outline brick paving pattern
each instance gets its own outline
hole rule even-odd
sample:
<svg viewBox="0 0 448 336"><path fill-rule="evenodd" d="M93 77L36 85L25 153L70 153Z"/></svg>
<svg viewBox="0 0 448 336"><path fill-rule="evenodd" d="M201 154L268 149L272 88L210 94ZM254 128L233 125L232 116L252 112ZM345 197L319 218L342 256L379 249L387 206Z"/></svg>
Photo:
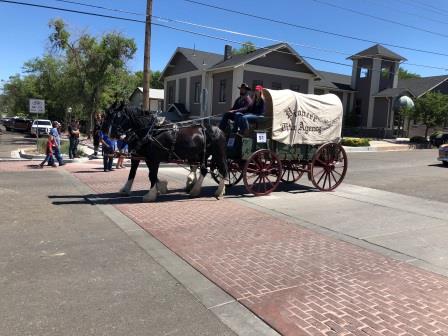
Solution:
<svg viewBox="0 0 448 336"><path fill-rule="evenodd" d="M172 193L163 197L160 202L151 204L137 203L115 205L120 210L198 270L284 335L426 335L448 335L448 280L444 277L319 234L228 200L219 201L209 198L190 200ZM74 165L68 168L75 176L99 193L114 193L125 183L127 171L108 173L96 172L92 165ZM139 170L134 189L147 189L147 170ZM173 185L179 189L184 184L177 181Z"/></svg>

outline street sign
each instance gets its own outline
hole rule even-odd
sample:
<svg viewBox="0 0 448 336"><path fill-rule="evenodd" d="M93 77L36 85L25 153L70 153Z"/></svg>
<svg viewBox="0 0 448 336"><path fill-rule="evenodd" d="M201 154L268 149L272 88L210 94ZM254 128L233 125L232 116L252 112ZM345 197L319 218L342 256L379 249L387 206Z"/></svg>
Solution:
<svg viewBox="0 0 448 336"><path fill-rule="evenodd" d="M44 114L45 112L45 100L35 99L30 99L29 102L29 113L36 114Z"/></svg>

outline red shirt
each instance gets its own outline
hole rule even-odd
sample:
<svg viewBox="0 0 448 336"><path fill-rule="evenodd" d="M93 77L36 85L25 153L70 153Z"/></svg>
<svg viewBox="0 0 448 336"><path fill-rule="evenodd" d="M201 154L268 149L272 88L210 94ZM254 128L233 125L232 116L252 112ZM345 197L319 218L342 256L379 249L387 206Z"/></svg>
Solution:
<svg viewBox="0 0 448 336"><path fill-rule="evenodd" d="M57 145L56 144L54 139L50 140L47 141L46 150L46 154L52 156L53 152L53 148Z"/></svg>

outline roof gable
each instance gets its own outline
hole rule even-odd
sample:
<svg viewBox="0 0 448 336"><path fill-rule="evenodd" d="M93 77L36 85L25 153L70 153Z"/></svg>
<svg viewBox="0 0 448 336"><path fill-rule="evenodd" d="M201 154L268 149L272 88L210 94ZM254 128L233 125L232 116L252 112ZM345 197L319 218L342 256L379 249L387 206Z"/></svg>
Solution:
<svg viewBox="0 0 448 336"><path fill-rule="evenodd" d="M430 77L426 77L410 79L403 79L399 80L398 84L398 88L407 89L413 93L416 97L420 97L429 91L433 89L447 80L448 80L448 76L434 76Z"/></svg>
<svg viewBox="0 0 448 336"><path fill-rule="evenodd" d="M257 49L251 52L244 54L233 55L230 59L219 62L209 70L212 70L230 67L234 68L245 64L250 63L270 53L281 51L280 53L288 54L295 57L298 61L298 65L302 64L304 69L306 69L306 72L319 76L319 73L304 59L290 46L286 42L277 44Z"/></svg>
<svg viewBox="0 0 448 336"><path fill-rule="evenodd" d="M355 55L350 56L349 59L353 59L351 60L362 58L369 58L371 57L388 59L396 61L405 61L406 59L400 55L385 47L379 44L377 44L373 46L355 54Z"/></svg>
<svg viewBox="0 0 448 336"><path fill-rule="evenodd" d="M161 77L162 78L169 76L173 74L178 74L190 71L199 70L206 70L210 68L218 62L222 60L224 56L217 54L188 48L178 47L170 59L165 68L162 72Z"/></svg>

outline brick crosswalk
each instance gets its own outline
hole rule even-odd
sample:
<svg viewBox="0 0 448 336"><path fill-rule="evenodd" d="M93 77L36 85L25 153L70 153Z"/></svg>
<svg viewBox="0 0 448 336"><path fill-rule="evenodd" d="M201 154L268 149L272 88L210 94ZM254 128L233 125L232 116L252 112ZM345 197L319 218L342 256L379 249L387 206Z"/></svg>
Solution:
<svg viewBox="0 0 448 336"><path fill-rule="evenodd" d="M130 218L282 334L287 335L448 335L448 280L444 277L341 241L317 233L242 205L230 200L217 201L210 198L189 199L176 197L174 193L166 196L159 202L150 204L138 203L116 205L118 209ZM96 173L92 166L78 165L69 168L73 175L99 193L115 193L124 182L127 172ZM146 171L138 172L135 189L147 189ZM174 188L182 187L181 183L175 182Z"/></svg>

